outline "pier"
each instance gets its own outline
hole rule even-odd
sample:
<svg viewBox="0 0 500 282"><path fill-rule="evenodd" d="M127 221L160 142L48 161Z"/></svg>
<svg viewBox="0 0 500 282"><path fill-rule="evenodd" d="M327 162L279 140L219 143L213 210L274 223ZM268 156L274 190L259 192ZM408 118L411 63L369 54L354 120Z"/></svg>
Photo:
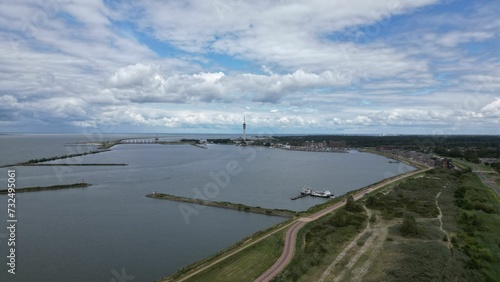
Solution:
<svg viewBox="0 0 500 282"><path fill-rule="evenodd" d="M308 196L307 194L301 194L295 197L292 197L291 200L296 200L300 198L302 198Z"/></svg>
<svg viewBox="0 0 500 282"><path fill-rule="evenodd" d="M271 209L258 207L248 206L246 205L227 202L219 202L213 201L194 198L190 198L161 193L154 192L154 193L146 195L146 197L182 202L195 204L216 207L236 210L240 211L257 213L261 214L291 218L295 216L296 212L288 210L280 209Z"/></svg>

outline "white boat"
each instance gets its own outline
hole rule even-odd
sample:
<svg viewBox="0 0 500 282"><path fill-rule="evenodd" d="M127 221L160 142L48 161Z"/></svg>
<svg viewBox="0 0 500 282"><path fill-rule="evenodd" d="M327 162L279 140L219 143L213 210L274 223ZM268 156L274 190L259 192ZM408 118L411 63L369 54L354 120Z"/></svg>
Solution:
<svg viewBox="0 0 500 282"><path fill-rule="evenodd" d="M311 195L312 191L312 189L311 189L306 186L304 186L301 191L301 193L300 191L301 195Z"/></svg>
<svg viewBox="0 0 500 282"><path fill-rule="evenodd" d="M333 196L331 192L329 191L313 191L309 194L312 196L318 197L329 198Z"/></svg>

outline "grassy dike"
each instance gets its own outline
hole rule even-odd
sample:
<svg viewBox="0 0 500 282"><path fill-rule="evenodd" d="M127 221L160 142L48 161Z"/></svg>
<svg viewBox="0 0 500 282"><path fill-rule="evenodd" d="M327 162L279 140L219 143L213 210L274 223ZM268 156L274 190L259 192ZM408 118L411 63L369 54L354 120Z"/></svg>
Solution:
<svg viewBox="0 0 500 282"><path fill-rule="evenodd" d="M315 221L308 223L298 232L295 253L293 259L285 269L270 281L317 281L321 276L324 271L349 242L365 228L368 218L361 204L353 202Z"/></svg>
<svg viewBox="0 0 500 282"><path fill-rule="evenodd" d="M167 282L178 281L252 281L275 263L282 251L284 234L289 226L296 221L294 218L264 230L259 231L252 235L239 241L230 247L218 253L213 256L184 267L171 276L162 278L156 281ZM209 280L204 280L207 277L217 278ZM243 276L246 280L242 280Z"/></svg>
<svg viewBox="0 0 500 282"><path fill-rule="evenodd" d="M257 207L248 206L246 205L227 202L220 202L200 199L190 198L161 193L154 193L146 195L146 196L151 198L182 202L188 203L208 206L222 208L231 209L240 211L257 213L262 214L274 216L278 216L290 218L295 216L296 212L280 209L272 209Z"/></svg>
<svg viewBox="0 0 500 282"><path fill-rule="evenodd" d="M194 282L208 282L217 281L221 282L246 281L253 281L262 273L272 266L282 253L284 241L284 235L287 230L281 230L264 239L257 244L252 245L243 251L235 254L230 259L226 259L215 265L183 281Z"/></svg>
<svg viewBox="0 0 500 282"><path fill-rule="evenodd" d="M40 186L23 188L19 188L15 189L16 193L27 192L33 192L51 190L69 189L76 188L85 188L91 186L92 184L81 182L83 183L66 184L62 185L44 186ZM0 190L0 194L7 194L9 190Z"/></svg>

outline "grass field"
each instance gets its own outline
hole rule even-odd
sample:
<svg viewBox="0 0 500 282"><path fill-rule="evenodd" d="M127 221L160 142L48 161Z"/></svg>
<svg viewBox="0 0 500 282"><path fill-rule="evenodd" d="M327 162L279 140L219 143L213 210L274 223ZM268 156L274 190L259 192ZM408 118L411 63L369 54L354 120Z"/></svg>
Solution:
<svg viewBox="0 0 500 282"><path fill-rule="evenodd" d="M458 165L463 168L468 167L469 167L473 170L484 171L492 171L493 173L494 169L490 166L489 166L482 164L478 164L469 162L465 160L454 158L453 159L453 163Z"/></svg>
<svg viewBox="0 0 500 282"><path fill-rule="evenodd" d="M187 281L205 281L209 282L216 281L226 281L230 282L237 281L252 281L274 264L281 254L282 252L284 240L284 230L276 233L256 244L244 250L208 269L186 280Z"/></svg>
<svg viewBox="0 0 500 282"><path fill-rule="evenodd" d="M484 185L476 175L468 175L462 178L462 184L466 189L465 198L473 203L473 208L465 207L467 209L461 213L468 215L467 221L459 222L459 224L462 228L464 232L459 233L457 245L467 253L471 257L470 266L479 269L486 276L488 281L500 281L500 271L499 267L500 263L500 202L498 196L488 187Z"/></svg>
<svg viewBox="0 0 500 282"><path fill-rule="evenodd" d="M390 239L384 245L384 253L378 258L384 262L375 262L367 275L385 281L500 281L500 237L500 204L498 196L489 188L482 184L478 176L470 172L460 173L449 170L435 170L427 173L425 177L409 180L392 189L390 193L371 196L366 200L369 207L379 210L383 220L393 221L405 214L411 214L417 218L417 228L422 231L409 237L399 233L401 224L397 223L389 228ZM442 212L442 228L451 235L452 249L447 248L447 239L436 226L436 204L433 205L433 198L439 195L437 202Z"/></svg>

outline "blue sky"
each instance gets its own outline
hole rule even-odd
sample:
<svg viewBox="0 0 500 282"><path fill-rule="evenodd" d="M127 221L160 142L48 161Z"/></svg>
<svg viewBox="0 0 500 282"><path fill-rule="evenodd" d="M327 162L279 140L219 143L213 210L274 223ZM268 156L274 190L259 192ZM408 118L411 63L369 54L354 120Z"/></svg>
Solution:
<svg viewBox="0 0 500 282"><path fill-rule="evenodd" d="M0 15L0 74L0 132L82 132L99 130L107 133L134 132L238 133L245 114L249 132L257 134L312 133L351 134L500 134L500 36L499 1L456 1L450 0L330 1L326 0L294 1L201 0L195 1L113 1L84 0L10 1L4 3Z"/></svg>

